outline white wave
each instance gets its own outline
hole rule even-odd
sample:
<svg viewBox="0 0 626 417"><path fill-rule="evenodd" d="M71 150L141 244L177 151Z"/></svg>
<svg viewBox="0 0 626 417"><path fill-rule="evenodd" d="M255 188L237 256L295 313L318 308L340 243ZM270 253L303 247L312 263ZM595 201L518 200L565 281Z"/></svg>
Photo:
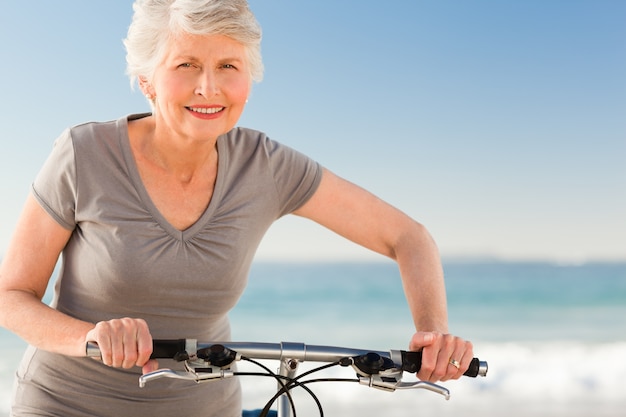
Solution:
<svg viewBox="0 0 626 417"><path fill-rule="evenodd" d="M623 376L626 372L626 341L603 344L588 344L577 342L550 342L546 343L505 343L476 345L476 355L488 361L490 369L487 377L474 379L466 378L441 384L451 390L452 399L448 401L436 394L420 390L384 392L355 384L319 384L311 387L322 400L326 414L330 416L343 415L385 415L490 416L584 416L613 417L622 416L626 405L626 388L623 382ZM271 386L262 389L259 381L246 379L242 382L244 389L244 405L248 408L261 408L270 396ZM315 405L303 394L298 394L297 403L302 415L317 415ZM339 369L332 373L336 376L351 376L348 371Z"/></svg>

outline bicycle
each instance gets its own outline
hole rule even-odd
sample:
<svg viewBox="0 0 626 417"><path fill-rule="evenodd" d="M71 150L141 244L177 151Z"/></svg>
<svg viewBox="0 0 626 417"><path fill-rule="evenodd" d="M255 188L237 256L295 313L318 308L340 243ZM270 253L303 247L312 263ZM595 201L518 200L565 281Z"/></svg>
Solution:
<svg viewBox="0 0 626 417"><path fill-rule="evenodd" d="M197 383L238 376L273 377L279 385L275 394L258 413L259 417L275 416L280 417L296 417L296 408L290 392L295 387L305 390L314 400L318 408L320 417L324 415L321 402L307 385L319 382L357 382L362 385L387 391L411 389L424 389L440 394L449 400L450 392L445 387L424 381L402 382L403 372L414 374L418 372L421 366L421 352L398 350L380 351L331 346L309 345L288 342L272 343L244 342L199 342L194 339L179 339L175 340L154 340L152 358L168 358L184 363L185 371L174 371L170 369L160 369L139 377L139 386L144 387L151 381L161 378L173 378L187 380ZM333 378L303 379L312 374L335 366L350 367L356 372L356 378ZM488 363L473 357L470 367L464 375L474 377L487 375ZM236 361L247 361L261 368L263 372L239 372L231 368ZM97 344L89 342L86 346L86 355L97 359L101 355ZM317 362L325 364L305 372L298 374L299 365L303 362ZM257 360L273 360L280 361L280 366L277 374ZM272 405L277 401L277 410L271 410ZM244 416L250 415L254 412L244 412Z"/></svg>

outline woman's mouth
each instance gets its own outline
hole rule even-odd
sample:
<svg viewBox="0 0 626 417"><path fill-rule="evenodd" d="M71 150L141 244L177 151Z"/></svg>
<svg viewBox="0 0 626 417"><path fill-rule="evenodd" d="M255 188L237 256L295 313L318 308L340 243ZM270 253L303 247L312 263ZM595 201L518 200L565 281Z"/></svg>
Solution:
<svg viewBox="0 0 626 417"><path fill-rule="evenodd" d="M208 115L216 114L224 110L226 108L224 107L185 107L192 112Z"/></svg>

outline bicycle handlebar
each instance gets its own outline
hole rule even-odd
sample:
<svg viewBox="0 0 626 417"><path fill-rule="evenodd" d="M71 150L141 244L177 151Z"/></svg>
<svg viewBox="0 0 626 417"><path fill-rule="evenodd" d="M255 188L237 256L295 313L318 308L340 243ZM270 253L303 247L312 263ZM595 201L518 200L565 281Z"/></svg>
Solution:
<svg viewBox="0 0 626 417"><path fill-rule="evenodd" d="M315 400L322 417L322 406L317 397L306 385L315 382L354 382L385 391L390 391L422 388L443 395L446 399L450 399L450 391L444 387L425 381L402 381L403 372L417 373L421 366L422 352L406 351L401 350L377 351L332 346L306 345L302 343L215 342L199 343L194 339L180 339L176 340L154 340L151 358L158 359L173 359L185 364L185 371L174 371L170 369L162 369L139 376L139 387L144 387L146 383L159 378L173 378L193 381L197 383L236 376L272 376L279 382L277 393L267 402L260 415L266 417L273 403L278 400L278 416L285 417L295 416L295 407L290 391L297 386L303 389ZM330 378L320 379L301 379L303 377L333 366L352 367L356 372L357 379ZM488 367L487 363L473 357L470 368L463 374L471 377L486 376ZM234 361L246 360L264 369L267 373L241 373L231 366ZM299 362L321 362L325 365L297 375ZM276 360L280 361L280 369L278 375L256 360ZM87 342L86 356L100 358L100 351L96 343Z"/></svg>
<svg viewBox="0 0 626 417"><path fill-rule="evenodd" d="M182 361L209 350L214 346L223 346L241 356L253 359L268 359L272 360L291 359L310 362L334 362L349 357L362 357L367 358L367 354L374 354L381 358L390 360L396 368L411 373L418 373L421 367L422 352L407 351L401 350L378 351L331 346L309 345L288 342L274 343L242 342L206 342L200 343L193 339L177 339L175 340L154 340L151 358L158 359L171 359ZM473 358L470 367L463 375L471 377L486 376L488 369L488 362L481 361L477 358ZM96 344L89 342L86 347L86 355L92 357L100 357L100 352ZM361 363L362 366L376 373L376 364ZM370 359L376 361L375 357Z"/></svg>

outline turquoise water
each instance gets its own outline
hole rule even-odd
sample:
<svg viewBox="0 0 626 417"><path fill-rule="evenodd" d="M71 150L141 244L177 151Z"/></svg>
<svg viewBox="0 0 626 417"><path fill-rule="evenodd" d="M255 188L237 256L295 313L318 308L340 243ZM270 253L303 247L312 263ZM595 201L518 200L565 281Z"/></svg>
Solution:
<svg viewBox="0 0 626 417"><path fill-rule="evenodd" d="M604 342L626 339L626 264L593 264L578 266L564 266L536 263L460 263L445 263L450 326L450 330L469 339L489 342L518 341L565 340ZM243 338L250 331L265 338L268 318L299 336L295 319L324 323L323 328L342 327L343 322L366 333L368 327L413 329L404 298L400 278L395 265L390 263L370 264L271 264L258 263L251 270L249 286L233 314L234 331ZM380 343L376 338L364 334L355 336L370 343ZM406 343L407 334L398 334L398 342ZM323 338L324 334L318 335L308 331L303 335ZM253 329L257 327L263 329L260 335ZM251 319L256 325L250 326Z"/></svg>
<svg viewBox="0 0 626 417"><path fill-rule="evenodd" d="M414 415L463 416L601 416L622 416L626 405L626 385L622 382L626 369L626 264L596 264L564 266L541 263L447 262L445 266L448 295L450 330L473 341L476 355L490 363L489 377L475 380L467 378L445 384L452 392L452 400L448 402L430 393L415 391L388 393L356 385L319 385L314 388L322 399L328 416L340 415ZM381 350L405 348L413 330L396 266L390 263L360 264L327 263L323 264L256 263L251 271L249 286L232 315L233 339L243 341L294 341L312 344L328 344ZM7 414L14 368L23 348L23 342L5 331L0 331L0 415ZM242 380L246 407L262 406L273 386L264 389L258 381ZM300 415L317 415L305 398Z"/></svg>

